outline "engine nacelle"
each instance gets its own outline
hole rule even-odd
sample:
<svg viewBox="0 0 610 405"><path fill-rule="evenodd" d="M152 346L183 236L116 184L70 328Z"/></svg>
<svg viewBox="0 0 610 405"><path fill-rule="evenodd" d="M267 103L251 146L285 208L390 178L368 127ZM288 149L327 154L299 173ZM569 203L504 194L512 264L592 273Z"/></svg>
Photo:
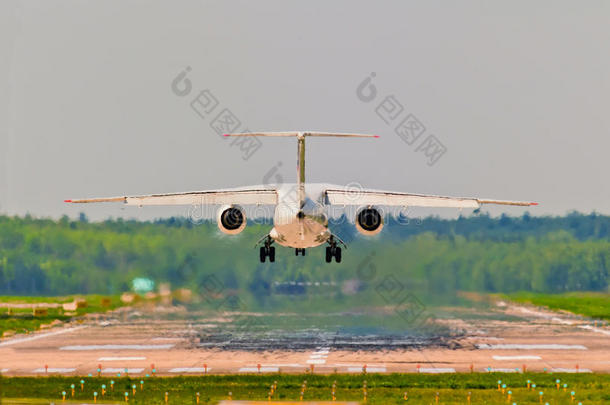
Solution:
<svg viewBox="0 0 610 405"><path fill-rule="evenodd" d="M240 206L232 205L225 205L220 208L217 215L217 223L220 230L224 233L233 235L238 234L244 230L246 226L246 215L244 210Z"/></svg>
<svg viewBox="0 0 610 405"><path fill-rule="evenodd" d="M383 225L383 218L381 214L378 209L370 207L364 208L358 211L356 215L355 225L357 230L362 234L369 236L375 235L382 231Z"/></svg>

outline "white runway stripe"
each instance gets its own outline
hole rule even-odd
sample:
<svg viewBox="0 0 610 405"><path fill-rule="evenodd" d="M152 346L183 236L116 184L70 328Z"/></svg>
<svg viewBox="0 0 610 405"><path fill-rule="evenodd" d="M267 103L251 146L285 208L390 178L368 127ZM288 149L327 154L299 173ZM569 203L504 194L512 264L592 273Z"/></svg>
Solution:
<svg viewBox="0 0 610 405"><path fill-rule="evenodd" d="M47 337L54 336L79 330L88 327L85 325L71 328L63 329L51 332L39 334L35 334L34 336L25 337L21 338L17 338L6 341L0 343L0 347L23 343L44 338Z"/></svg>
<svg viewBox="0 0 610 405"><path fill-rule="evenodd" d="M305 362L308 364L319 365L327 363L325 359L310 359Z"/></svg>
<svg viewBox="0 0 610 405"><path fill-rule="evenodd" d="M554 344L477 344L478 349L506 350L519 350L517 349L528 350L587 350L587 347L580 345Z"/></svg>
<svg viewBox="0 0 610 405"><path fill-rule="evenodd" d="M273 363L271 364L261 364L263 368L264 367L277 367L281 368L290 367L305 367L305 365L304 364L296 363Z"/></svg>
<svg viewBox="0 0 610 405"><path fill-rule="evenodd" d="M519 371L518 369L510 368L491 368L489 369L485 369L484 371L492 372L511 373L518 373Z"/></svg>
<svg viewBox="0 0 610 405"><path fill-rule="evenodd" d="M553 372L564 373L589 373L593 372L589 369L585 368L576 369L574 368L553 368L552 370Z"/></svg>
<svg viewBox="0 0 610 405"><path fill-rule="evenodd" d="M76 368L47 368L46 372L51 373L70 373L76 371ZM38 368L32 371L34 373L45 373L45 372L45 368Z"/></svg>
<svg viewBox="0 0 610 405"><path fill-rule="evenodd" d="M133 361L146 360L146 357L102 357L98 358L98 361Z"/></svg>
<svg viewBox="0 0 610 405"><path fill-rule="evenodd" d="M116 344L106 344L104 345L76 345L66 346L60 347L60 350L79 351L104 350L164 350L171 349L175 344L144 345L134 344L126 344L122 345Z"/></svg>
<svg viewBox="0 0 610 405"><path fill-rule="evenodd" d="M238 370L239 372L254 373L258 373L259 371L257 367L243 367ZM261 367L260 372L275 372L279 371L279 367Z"/></svg>
<svg viewBox="0 0 610 405"><path fill-rule="evenodd" d="M584 329L590 330L597 333L601 333L610 336L610 330L606 330L590 326L591 325L581 325L583 326L579 326L579 328Z"/></svg>
<svg viewBox="0 0 610 405"><path fill-rule="evenodd" d="M455 369L453 368L420 368L419 371L421 373L430 373L434 374L439 373L455 373Z"/></svg>
<svg viewBox="0 0 610 405"><path fill-rule="evenodd" d="M2 368L1 370L0 368L0 373L5 373L9 371L9 369L7 368Z"/></svg>
<svg viewBox="0 0 610 405"><path fill-rule="evenodd" d="M168 371L171 373L205 373L206 369L202 367L180 367L178 368L173 368ZM206 372L210 372L213 368L208 367Z"/></svg>
<svg viewBox="0 0 610 405"><path fill-rule="evenodd" d="M387 368L383 367L368 367L367 365L366 372L369 373L385 373ZM364 368L360 367L348 367L348 372L362 372Z"/></svg>
<svg viewBox="0 0 610 405"><path fill-rule="evenodd" d="M143 368L104 368L100 371L103 373L124 373L127 369L127 373L140 373L145 369Z"/></svg>
<svg viewBox="0 0 610 405"><path fill-rule="evenodd" d="M501 361L522 360L541 360L541 356L531 355L525 355L507 356L503 356L495 355L491 357L495 360Z"/></svg>

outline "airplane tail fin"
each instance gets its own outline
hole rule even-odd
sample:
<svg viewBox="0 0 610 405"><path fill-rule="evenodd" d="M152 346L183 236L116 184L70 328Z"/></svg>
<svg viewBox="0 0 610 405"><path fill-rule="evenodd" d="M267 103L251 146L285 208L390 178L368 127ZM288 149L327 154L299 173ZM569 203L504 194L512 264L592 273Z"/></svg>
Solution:
<svg viewBox="0 0 610 405"><path fill-rule="evenodd" d="M251 136L272 137L296 137L298 142L297 171L298 197L301 208L305 203L305 190L304 186L305 182L305 137L348 137L371 138L379 138L379 135L374 135L351 133L338 133L301 131L291 131L289 132L261 132L239 133L224 134L225 137L247 137Z"/></svg>

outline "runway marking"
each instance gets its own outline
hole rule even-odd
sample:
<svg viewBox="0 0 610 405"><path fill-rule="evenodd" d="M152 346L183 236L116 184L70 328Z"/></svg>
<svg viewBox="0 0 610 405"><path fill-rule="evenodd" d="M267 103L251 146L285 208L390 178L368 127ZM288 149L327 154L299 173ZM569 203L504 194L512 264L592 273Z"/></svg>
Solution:
<svg viewBox="0 0 610 405"><path fill-rule="evenodd" d="M258 373L259 371L257 367L243 367L238 370L238 372L253 373ZM261 367L260 372L275 372L279 371L279 367Z"/></svg>
<svg viewBox="0 0 610 405"><path fill-rule="evenodd" d="M503 356L495 355L491 357L495 360L501 361L520 360L539 360L543 359L539 356L531 355L527 355L507 356Z"/></svg>
<svg viewBox="0 0 610 405"><path fill-rule="evenodd" d="M206 369L202 367L180 367L178 368L173 368L168 371L171 373L205 373ZM212 370L213 369L209 367L208 366L207 371L208 372Z"/></svg>
<svg viewBox="0 0 610 405"><path fill-rule="evenodd" d="M38 368L31 371L34 373L46 373L44 372L51 373L68 373L75 372L77 368L50 368L46 369L44 368Z"/></svg>
<svg viewBox="0 0 610 405"><path fill-rule="evenodd" d="M179 337L157 337L150 339L153 341L176 341L185 340L185 338Z"/></svg>
<svg viewBox="0 0 610 405"><path fill-rule="evenodd" d="M419 368L419 372L422 373L430 373L434 374L439 373L455 373L455 369L453 368Z"/></svg>
<svg viewBox="0 0 610 405"><path fill-rule="evenodd" d="M143 368L104 368L100 371L103 373L121 373L125 372L133 374L134 373L140 373L145 369Z"/></svg>
<svg viewBox="0 0 610 405"><path fill-rule="evenodd" d="M277 367L281 368L288 367L297 367L301 368L306 366L304 364L296 363L286 363L278 364L280 363L275 363L273 364L262 364L262 367Z"/></svg>
<svg viewBox="0 0 610 405"><path fill-rule="evenodd" d="M553 368L552 370L553 372L570 373L591 373L593 372L589 369L583 368L576 369L570 368Z"/></svg>
<svg viewBox="0 0 610 405"><path fill-rule="evenodd" d="M554 316L551 320L557 323L558 323L566 325L572 325L575 323L572 321L563 319L555 317Z"/></svg>
<svg viewBox="0 0 610 405"><path fill-rule="evenodd" d="M369 373L385 373L386 371L386 367L368 367L367 365L366 372ZM348 372L362 372L364 368L360 367L348 367Z"/></svg>
<svg viewBox="0 0 610 405"><path fill-rule="evenodd" d="M2 368L4 369L0 369L0 373L5 373L9 371L11 369L7 368Z"/></svg>
<svg viewBox="0 0 610 405"><path fill-rule="evenodd" d="M170 349L176 345L172 344L147 345L135 344L126 344L122 345L116 344L107 344L103 345L78 345L64 346L59 348L60 350L79 351L102 350L165 350Z"/></svg>
<svg viewBox="0 0 610 405"><path fill-rule="evenodd" d="M327 358L330 351L330 347L320 346L315 349L316 350L311 353L308 360L306 362L307 364L312 365L322 365L326 363L326 358Z"/></svg>
<svg viewBox="0 0 610 405"><path fill-rule="evenodd" d="M98 361L131 361L146 360L146 357L102 357L98 358Z"/></svg>
<svg viewBox="0 0 610 405"><path fill-rule="evenodd" d="M587 350L587 347L580 345L554 344L477 344L478 349L506 350L520 350L518 349L527 350L533 349L538 350Z"/></svg>
<svg viewBox="0 0 610 405"><path fill-rule="evenodd" d="M328 364L328 366L335 366L354 367L361 367L365 364L363 363L337 363L333 364ZM385 364L367 364L367 369L370 367L385 367Z"/></svg>
<svg viewBox="0 0 610 405"><path fill-rule="evenodd" d="M517 369L511 368L491 368L487 369L484 369L484 371L488 372L492 372L511 373L516 373L521 372Z"/></svg>
<svg viewBox="0 0 610 405"><path fill-rule="evenodd" d="M594 327L593 327L589 325L581 325L583 326L579 326L579 328L593 331L594 332L605 334L610 336L610 331Z"/></svg>
<svg viewBox="0 0 610 405"><path fill-rule="evenodd" d="M3 342L0 343L0 347L2 347L31 341L43 338L62 334L71 332L89 327L86 325L75 327L72 328L63 329L56 331L41 334L37 334L33 336L18 338Z"/></svg>

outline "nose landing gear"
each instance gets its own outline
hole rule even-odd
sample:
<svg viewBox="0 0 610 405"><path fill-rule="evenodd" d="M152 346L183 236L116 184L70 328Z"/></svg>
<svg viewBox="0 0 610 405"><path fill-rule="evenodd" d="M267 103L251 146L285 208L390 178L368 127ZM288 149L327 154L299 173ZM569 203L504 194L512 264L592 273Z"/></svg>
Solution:
<svg viewBox="0 0 610 405"><path fill-rule="evenodd" d="M300 252L302 256L305 256L305 248L295 248L295 256L298 256Z"/></svg>

